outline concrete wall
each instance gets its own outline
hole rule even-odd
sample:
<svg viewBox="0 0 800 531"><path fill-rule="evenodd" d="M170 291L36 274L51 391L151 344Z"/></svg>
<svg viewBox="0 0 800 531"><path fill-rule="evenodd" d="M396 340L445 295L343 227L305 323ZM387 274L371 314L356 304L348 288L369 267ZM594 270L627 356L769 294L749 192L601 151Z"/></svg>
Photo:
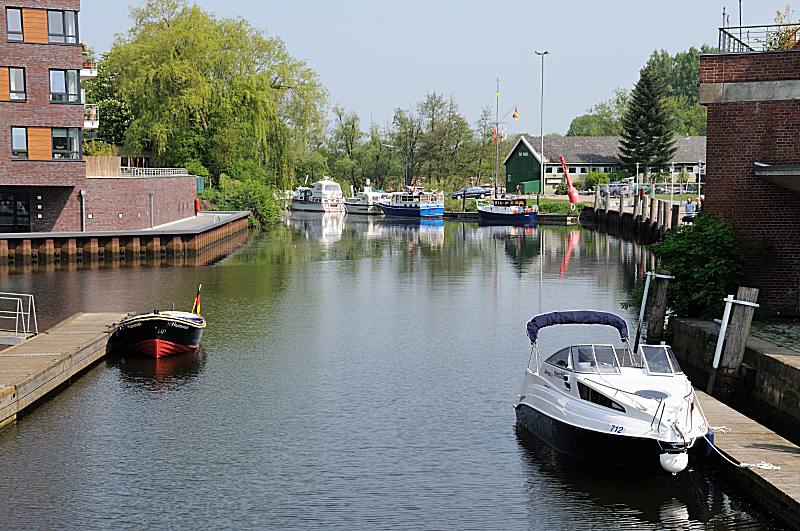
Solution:
<svg viewBox="0 0 800 531"><path fill-rule="evenodd" d="M800 314L800 194L773 184L755 175L754 163L781 164L800 164L800 96L790 100L791 92L772 89L759 92L761 100L753 101L752 90L733 90L737 84L768 81L790 83L800 79L800 51L701 56L701 93L708 108L707 167L707 183L704 208L728 221L733 227L744 252L743 261L745 276L742 284L760 288L760 303L784 314ZM736 94L749 94L746 101L735 101Z"/></svg>

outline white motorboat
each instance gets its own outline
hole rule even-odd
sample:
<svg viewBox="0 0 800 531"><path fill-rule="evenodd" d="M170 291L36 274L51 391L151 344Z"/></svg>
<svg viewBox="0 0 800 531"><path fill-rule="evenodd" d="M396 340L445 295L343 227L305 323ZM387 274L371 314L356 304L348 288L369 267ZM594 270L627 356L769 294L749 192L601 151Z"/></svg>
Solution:
<svg viewBox="0 0 800 531"><path fill-rule="evenodd" d="M532 350L522 389L515 405L518 427L538 437L557 450L576 458L608 466L654 466L657 461L664 470L674 474L687 468L690 448L707 446L698 444L710 431L691 384L680 368L668 345L641 345L635 353L630 347L628 330L624 319L611 313L588 311L569 311L541 314L528 321L527 330ZM538 344L539 330L550 325L583 324L608 325L617 328L623 344L622 348L607 344L589 344L570 346L542 357Z"/></svg>
<svg viewBox="0 0 800 531"><path fill-rule="evenodd" d="M343 194L340 185L336 182L327 178L314 182L311 188L307 187L299 187L293 192L292 203L292 210L319 212L344 212Z"/></svg>
<svg viewBox="0 0 800 531"><path fill-rule="evenodd" d="M379 191L373 191L368 184L364 189L353 197L346 198L344 202L345 209L348 214L373 215L382 215L383 211L378 203L389 195L385 192Z"/></svg>
<svg viewBox="0 0 800 531"><path fill-rule="evenodd" d="M444 201L442 193L431 192L415 189L409 189L404 192L393 192L380 202L380 206L385 214L390 217L413 218L442 218L444 214Z"/></svg>

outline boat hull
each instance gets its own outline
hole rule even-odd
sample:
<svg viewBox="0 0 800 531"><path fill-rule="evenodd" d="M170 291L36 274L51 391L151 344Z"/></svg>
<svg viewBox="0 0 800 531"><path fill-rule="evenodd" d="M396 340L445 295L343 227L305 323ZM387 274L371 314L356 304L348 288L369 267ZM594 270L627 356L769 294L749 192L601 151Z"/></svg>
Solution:
<svg viewBox="0 0 800 531"><path fill-rule="evenodd" d="M344 206L345 210L348 214L369 215L382 215L383 211L379 205L375 204L367 204L349 203L345 202Z"/></svg>
<svg viewBox="0 0 800 531"><path fill-rule="evenodd" d="M297 200L296 199L291 202L292 210L298 211L321 212L344 212L345 210L342 203L325 203Z"/></svg>
<svg viewBox="0 0 800 531"><path fill-rule="evenodd" d="M597 465L618 468L650 468L654 470L660 469L659 455L666 450L681 451L667 443L659 443L655 439L634 437L603 433L574 426L547 415L526 404L522 403L516 406L517 427L524 432L538 438L556 450L571 457Z"/></svg>
<svg viewBox="0 0 800 531"><path fill-rule="evenodd" d="M109 345L112 350L140 355L153 358L159 358L191 352L196 352L199 348L204 328L194 326L178 319L146 316L140 319L135 317L124 321L119 325L110 338Z"/></svg>
<svg viewBox="0 0 800 531"><path fill-rule="evenodd" d="M381 204L380 207L387 216L395 217L414 218L441 218L444 214L444 206L442 205L421 206L413 207L403 207Z"/></svg>
<svg viewBox="0 0 800 531"><path fill-rule="evenodd" d="M538 223L538 213L535 212L525 213L505 214L485 211L478 209L478 216L479 222L493 224L518 225L526 225Z"/></svg>

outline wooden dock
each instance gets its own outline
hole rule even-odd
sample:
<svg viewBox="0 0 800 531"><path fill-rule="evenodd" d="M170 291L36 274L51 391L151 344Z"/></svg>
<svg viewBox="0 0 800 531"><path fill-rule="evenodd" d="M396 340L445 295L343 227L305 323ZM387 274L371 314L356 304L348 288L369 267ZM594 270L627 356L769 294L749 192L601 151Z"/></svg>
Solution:
<svg viewBox="0 0 800 531"><path fill-rule="evenodd" d="M114 323L118 322L125 314L115 313L78 313L45 332L0 352L0 427L13 423L18 415L101 359L106 355L106 345Z"/></svg>
<svg viewBox="0 0 800 531"><path fill-rule="evenodd" d="M755 468L739 468L728 463L718 456L716 461L717 467L729 480L747 492L748 497L781 519L792 528L800 528L800 448L794 444L703 392L696 390L697 396L710 425L714 427L726 426L731 431L715 430L715 445L728 457L738 462L753 464L765 462L780 467L780 470L767 470Z"/></svg>

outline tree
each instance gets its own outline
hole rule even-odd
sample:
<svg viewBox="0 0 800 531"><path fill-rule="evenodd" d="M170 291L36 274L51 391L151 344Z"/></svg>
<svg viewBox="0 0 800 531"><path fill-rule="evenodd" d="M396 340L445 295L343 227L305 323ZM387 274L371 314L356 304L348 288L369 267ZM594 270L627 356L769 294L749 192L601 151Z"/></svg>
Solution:
<svg viewBox="0 0 800 531"><path fill-rule="evenodd" d="M570 125L567 136L612 136L619 135L621 131L621 122L627 108L630 97L629 90L617 87L612 98L596 105L587 111L587 114L575 118Z"/></svg>
<svg viewBox="0 0 800 531"><path fill-rule="evenodd" d="M630 103L622 122L623 128L620 143L620 160L627 169L635 168L637 162L643 166L646 177L651 167L660 170L668 166L676 149L668 106L667 106L663 87L653 68L646 67L641 71L639 80L632 93Z"/></svg>
<svg viewBox="0 0 800 531"><path fill-rule="evenodd" d="M360 128L360 120L357 114L352 111L348 112L336 105L333 110L334 114L334 127L331 140L331 152L333 159L331 166L336 179L343 182L349 182L355 189L359 189L362 185L357 159L361 146L362 132Z"/></svg>
<svg viewBox="0 0 800 531"><path fill-rule="evenodd" d="M403 154L407 162L408 168L407 185L414 185L416 181L417 176L420 172L420 152L423 133L422 121L418 115L411 111L398 108L395 111L393 122L394 127L392 144L397 146Z"/></svg>

